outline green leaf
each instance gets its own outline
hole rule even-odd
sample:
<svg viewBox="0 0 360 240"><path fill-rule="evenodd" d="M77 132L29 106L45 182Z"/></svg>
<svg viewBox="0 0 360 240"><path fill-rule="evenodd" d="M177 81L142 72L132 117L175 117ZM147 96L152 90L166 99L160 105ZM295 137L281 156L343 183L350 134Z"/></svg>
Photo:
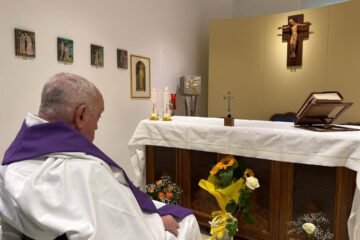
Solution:
<svg viewBox="0 0 360 240"><path fill-rule="evenodd" d="M234 200L232 198L226 206L225 205L225 210L229 213L233 213L236 209L238 206Z"/></svg>
<svg viewBox="0 0 360 240"><path fill-rule="evenodd" d="M219 181L219 186L222 188L224 188L228 186L232 183L233 177L233 170L229 170L227 171L220 171L218 175Z"/></svg>
<svg viewBox="0 0 360 240"><path fill-rule="evenodd" d="M254 219L253 218L250 214L249 212L245 211L243 211L242 216L247 223L252 224L254 223Z"/></svg>
<svg viewBox="0 0 360 240"><path fill-rule="evenodd" d="M236 234L237 228L237 222L235 222L231 224L227 224L226 227L226 228L228 231L229 236L232 237Z"/></svg>

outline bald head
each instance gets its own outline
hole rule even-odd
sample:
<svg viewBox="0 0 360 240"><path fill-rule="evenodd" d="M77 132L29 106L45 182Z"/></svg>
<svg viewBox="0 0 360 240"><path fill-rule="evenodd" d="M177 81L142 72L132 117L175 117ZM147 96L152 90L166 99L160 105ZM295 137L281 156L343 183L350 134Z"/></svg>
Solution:
<svg viewBox="0 0 360 240"><path fill-rule="evenodd" d="M42 91L40 108L38 116L48 121L63 120L81 132L81 130L84 126L76 120L82 121L88 117L97 117L96 124L104 108L103 98L100 92L93 83L80 76L69 73L59 73L52 77L44 86ZM91 116L95 114L99 116ZM95 129L96 131L97 125Z"/></svg>

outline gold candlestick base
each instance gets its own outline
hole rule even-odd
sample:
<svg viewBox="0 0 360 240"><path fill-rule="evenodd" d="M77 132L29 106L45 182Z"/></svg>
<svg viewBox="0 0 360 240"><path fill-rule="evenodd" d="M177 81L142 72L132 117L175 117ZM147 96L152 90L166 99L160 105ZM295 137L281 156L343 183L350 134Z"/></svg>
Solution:
<svg viewBox="0 0 360 240"><path fill-rule="evenodd" d="M171 121L172 119L171 120L171 115L169 114L164 114L163 118L161 119L164 121Z"/></svg>
<svg viewBox="0 0 360 240"><path fill-rule="evenodd" d="M156 113L152 113L150 117L150 120L156 121L159 120L158 115Z"/></svg>

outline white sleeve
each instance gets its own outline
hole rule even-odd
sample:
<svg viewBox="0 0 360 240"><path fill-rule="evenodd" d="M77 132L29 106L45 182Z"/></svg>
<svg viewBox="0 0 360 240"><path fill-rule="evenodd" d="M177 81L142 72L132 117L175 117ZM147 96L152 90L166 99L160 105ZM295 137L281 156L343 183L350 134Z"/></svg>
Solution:
<svg viewBox="0 0 360 240"><path fill-rule="evenodd" d="M25 181L23 188L13 195L21 209L18 214L22 220L25 234L34 239L51 239L66 232L68 239L119 239L119 235L123 239L164 239L164 236L155 236L154 233L165 234L162 226L158 224L149 226L160 229L156 231L152 231L144 219L143 214L137 204L132 192L125 186L119 183L111 173L103 165L101 161L70 159L54 159L50 158L42 164L40 169Z"/></svg>

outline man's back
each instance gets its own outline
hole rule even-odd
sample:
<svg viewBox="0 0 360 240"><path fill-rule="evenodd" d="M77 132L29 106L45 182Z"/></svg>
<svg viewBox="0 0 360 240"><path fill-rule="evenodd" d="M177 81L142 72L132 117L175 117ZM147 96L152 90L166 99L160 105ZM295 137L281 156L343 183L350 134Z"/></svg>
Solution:
<svg viewBox="0 0 360 240"><path fill-rule="evenodd" d="M115 172L101 160L82 153L73 153L69 154L53 154L46 159L30 160L12 164L6 167L1 176L3 181L2 190L6 189L9 199L19 207L13 209L17 215L12 219L20 231L35 239L53 239L61 234L66 233L70 239L118 239L119 233L125 239L133 239L141 237L140 239L161 239L165 238L161 218L156 214L143 214L137 204L136 200L127 186L118 182L116 178L122 178L121 173ZM149 226L147 219L151 221L154 225Z"/></svg>

